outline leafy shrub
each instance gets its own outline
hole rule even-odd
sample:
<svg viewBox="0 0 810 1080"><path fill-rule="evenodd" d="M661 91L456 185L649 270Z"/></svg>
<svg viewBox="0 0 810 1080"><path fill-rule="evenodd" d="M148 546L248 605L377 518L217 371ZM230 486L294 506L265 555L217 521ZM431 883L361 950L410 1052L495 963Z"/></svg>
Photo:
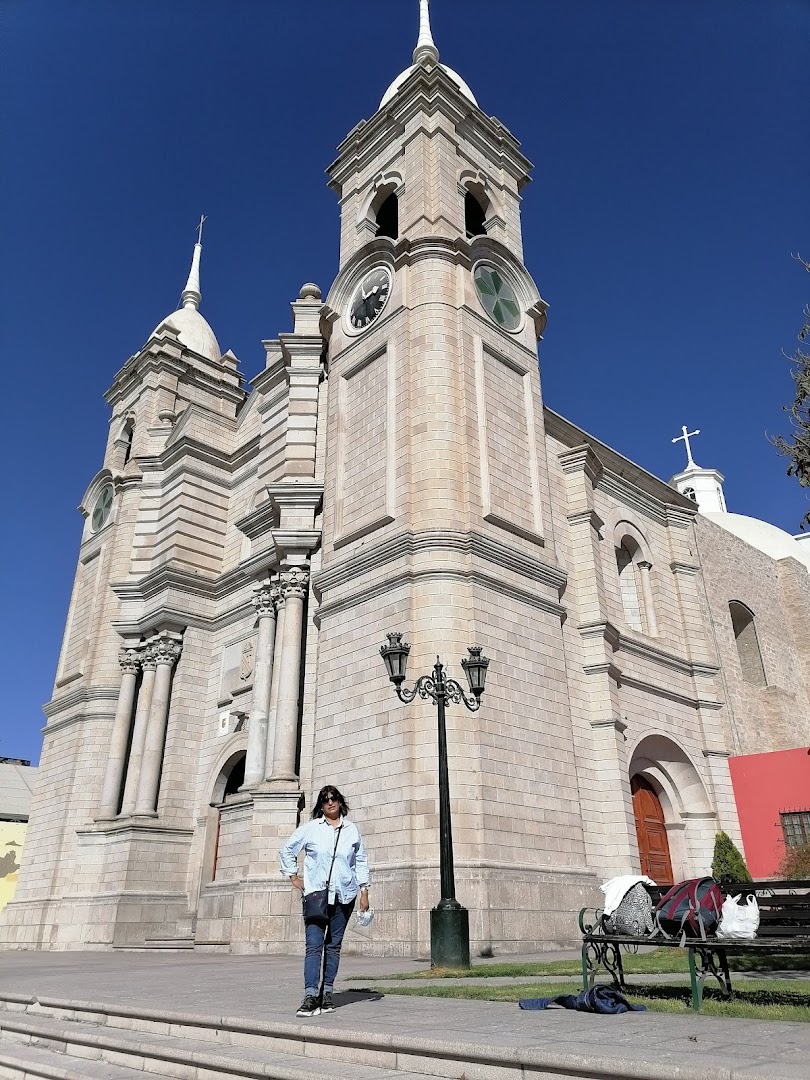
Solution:
<svg viewBox="0 0 810 1080"><path fill-rule="evenodd" d="M797 880L810 879L810 841L796 846L786 846L779 868L779 877L785 880Z"/></svg>
<svg viewBox="0 0 810 1080"><path fill-rule="evenodd" d="M722 885L726 883L742 883L752 881L752 877L741 853L732 840L724 831L720 831L716 835L712 868L712 876Z"/></svg>

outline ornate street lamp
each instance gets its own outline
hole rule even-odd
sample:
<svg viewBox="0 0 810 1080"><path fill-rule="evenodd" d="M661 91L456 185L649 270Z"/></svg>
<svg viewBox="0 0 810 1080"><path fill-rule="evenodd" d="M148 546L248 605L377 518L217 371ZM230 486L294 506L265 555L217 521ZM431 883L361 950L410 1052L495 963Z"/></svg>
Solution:
<svg viewBox="0 0 810 1080"><path fill-rule="evenodd" d="M419 677L411 690L404 687L410 644L403 642L401 633L387 633L388 643L380 649L389 677L401 702L410 703L418 696L436 702L438 714L439 808L441 900L431 911L431 964L435 967L470 967L469 928L468 911L456 900L455 891L445 712L447 702L463 703L471 712L478 710L484 689L489 659L483 656L480 646L469 647L469 656L460 661L469 681L471 695L467 694L459 683L445 675L444 668L438 657L432 674Z"/></svg>

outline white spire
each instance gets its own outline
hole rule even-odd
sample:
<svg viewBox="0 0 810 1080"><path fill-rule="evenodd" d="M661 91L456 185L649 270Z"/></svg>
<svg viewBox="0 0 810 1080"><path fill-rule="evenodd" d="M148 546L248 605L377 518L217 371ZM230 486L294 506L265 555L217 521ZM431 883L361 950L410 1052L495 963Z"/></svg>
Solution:
<svg viewBox="0 0 810 1080"><path fill-rule="evenodd" d="M422 63L425 59L429 59L434 63L438 63L439 53L432 36L430 24L429 5L429 0L420 0L420 19L419 36L413 54L413 61L414 65Z"/></svg>
<svg viewBox="0 0 810 1080"><path fill-rule="evenodd" d="M191 307L198 310L201 299L199 275L200 259L202 249L201 240L203 223L207 218L202 214L197 228L198 234L198 240L194 247L192 262L186 286L182 293L181 300L184 308Z"/></svg>

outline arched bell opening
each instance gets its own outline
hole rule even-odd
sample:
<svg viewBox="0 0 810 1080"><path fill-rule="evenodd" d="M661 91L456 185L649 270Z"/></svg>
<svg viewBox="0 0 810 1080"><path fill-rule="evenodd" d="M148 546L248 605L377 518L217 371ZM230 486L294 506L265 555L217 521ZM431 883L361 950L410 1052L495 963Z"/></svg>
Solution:
<svg viewBox="0 0 810 1080"><path fill-rule="evenodd" d="M383 200L376 211L377 237L387 237L393 240L397 240L399 235L398 214L398 199L395 192L391 191Z"/></svg>

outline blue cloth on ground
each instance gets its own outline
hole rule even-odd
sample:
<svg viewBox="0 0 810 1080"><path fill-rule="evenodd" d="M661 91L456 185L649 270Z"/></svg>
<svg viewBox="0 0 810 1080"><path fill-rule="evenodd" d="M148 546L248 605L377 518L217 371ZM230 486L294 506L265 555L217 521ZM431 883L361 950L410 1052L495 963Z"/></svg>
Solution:
<svg viewBox="0 0 810 1080"><path fill-rule="evenodd" d="M600 984L578 994L563 994L553 997L520 999L519 1004L520 1009L535 1010L544 1010L555 1004L567 1009L592 1013L615 1014L631 1011L646 1011L645 1005L635 1005L629 1002L620 991L613 987Z"/></svg>

